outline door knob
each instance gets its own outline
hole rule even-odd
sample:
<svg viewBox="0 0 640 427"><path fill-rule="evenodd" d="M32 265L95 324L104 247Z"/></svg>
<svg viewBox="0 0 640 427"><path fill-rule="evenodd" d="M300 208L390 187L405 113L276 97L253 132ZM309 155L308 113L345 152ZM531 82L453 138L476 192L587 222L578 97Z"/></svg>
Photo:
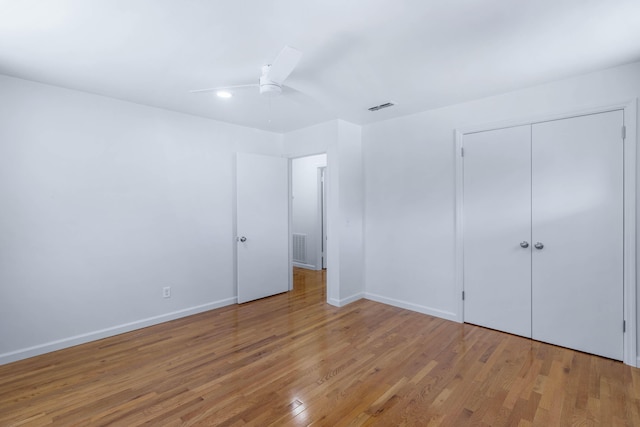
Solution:
<svg viewBox="0 0 640 427"><path fill-rule="evenodd" d="M536 242L536 245L535 243L534 247L539 250L543 249L544 245L540 242Z"/></svg>
<svg viewBox="0 0 640 427"><path fill-rule="evenodd" d="M526 241L522 241L520 244L521 247L523 248L527 248L529 247L529 243Z"/></svg>
<svg viewBox="0 0 640 427"><path fill-rule="evenodd" d="M246 242L247 238L244 236L240 237L238 240L241 242Z"/></svg>

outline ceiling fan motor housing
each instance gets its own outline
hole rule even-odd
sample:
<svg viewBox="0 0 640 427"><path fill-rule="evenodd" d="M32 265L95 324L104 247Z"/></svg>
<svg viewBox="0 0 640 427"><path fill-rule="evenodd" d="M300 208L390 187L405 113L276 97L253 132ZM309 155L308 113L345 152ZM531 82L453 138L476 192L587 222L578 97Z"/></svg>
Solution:
<svg viewBox="0 0 640 427"><path fill-rule="evenodd" d="M260 89L260 94L264 96L270 97L274 97L280 95L282 91L282 89L280 85L271 82L269 83L263 83L261 78Z"/></svg>
<svg viewBox="0 0 640 427"><path fill-rule="evenodd" d="M268 73L272 65L264 65L262 68L262 75L260 78L260 94L269 97L274 97L280 95L282 91L281 85L273 81L268 78Z"/></svg>

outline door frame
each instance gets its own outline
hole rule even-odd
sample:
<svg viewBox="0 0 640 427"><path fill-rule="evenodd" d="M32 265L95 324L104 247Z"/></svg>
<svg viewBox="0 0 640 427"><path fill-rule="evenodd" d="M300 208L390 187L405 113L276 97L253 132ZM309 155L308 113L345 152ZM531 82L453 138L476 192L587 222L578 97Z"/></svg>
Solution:
<svg viewBox="0 0 640 427"><path fill-rule="evenodd" d="M463 204L463 156L462 152L464 135L479 132L532 124L618 110L623 110L623 123L626 133L623 143L623 216L623 317L626 327L623 337L623 363L633 366L640 366L637 349L637 308L636 275L636 230L637 146L637 97L628 101L612 104L531 117L477 125L455 129L455 165L456 197L455 220L455 293L458 297L457 313L454 319L460 323L464 322L464 308L463 293L464 289Z"/></svg>
<svg viewBox="0 0 640 427"><path fill-rule="evenodd" d="M319 221L319 236L320 236L318 248L319 251L318 270L326 269L327 263L327 229L326 231L327 223L326 190L326 174L327 166L318 167L318 196L319 200L318 203L319 209L318 213Z"/></svg>
<svg viewBox="0 0 640 427"><path fill-rule="evenodd" d="M326 179L329 163L329 156L327 150L309 154L305 154L288 157L289 173L289 186L288 190L289 198L289 265L290 274L289 290L293 290L293 249L293 161L297 159L315 156L324 154L326 157L326 165L317 168L317 181L316 186L318 193L318 204L322 200L323 196L320 191L324 186L324 206L320 207L324 209L323 213L325 221L328 214L328 210L326 192ZM322 217L319 215L317 226L320 239L316 243L317 248L321 249L320 240L324 238L322 234L326 234L326 230L323 230ZM321 169L324 170L324 174L325 182L320 183L321 175ZM317 261L322 259L322 253L319 253L316 262L316 267L318 267ZM328 261L325 259L326 268L328 270ZM320 264L319 270L323 270L323 264ZM326 287L329 288L329 280L327 279ZM324 242L326 254L326 241Z"/></svg>

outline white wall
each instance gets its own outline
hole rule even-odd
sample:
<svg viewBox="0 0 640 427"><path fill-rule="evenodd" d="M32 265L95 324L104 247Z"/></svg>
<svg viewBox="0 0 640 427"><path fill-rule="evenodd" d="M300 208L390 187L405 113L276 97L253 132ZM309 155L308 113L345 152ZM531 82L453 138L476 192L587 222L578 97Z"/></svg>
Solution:
<svg viewBox="0 0 640 427"><path fill-rule="evenodd" d="M454 234L455 206L455 174L454 129L466 126L576 111L587 108L621 103L640 96L640 62L497 96L368 125L363 128L363 146L365 170L365 264L366 297L451 319L457 316L459 296L455 290L455 238Z"/></svg>
<svg viewBox="0 0 640 427"><path fill-rule="evenodd" d="M338 136L338 120L333 120L305 128L290 132L284 135L283 142L283 147L284 153L287 157L292 158L327 153L330 145L336 143Z"/></svg>
<svg viewBox="0 0 640 427"><path fill-rule="evenodd" d="M360 127L341 120L335 120L285 134L283 143L285 155L292 158L327 152L326 187L327 211L327 301L331 304L340 306L361 298L364 294L363 219L364 211L361 133Z"/></svg>
<svg viewBox="0 0 640 427"><path fill-rule="evenodd" d="M233 164L236 150L280 155L283 136L55 87L0 76L0 266L0 363L7 362L235 302ZM172 287L171 299L161 297L162 286Z"/></svg>
<svg viewBox="0 0 640 427"><path fill-rule="evenodd" d="M564 112L616 103L640 96L640 62L537 87L360 127L337 119L282 136L83 93L0 76L0 312L0 364L9 361L235 302L233 211L233 163L236 150L291 157L327 153L329 228L328 301L340 306L365 295L369 298L452 319L457 316L458 302L454 281L455 158L454 153L454 129L466 126ZM172 299L161 299L161 287L172 286Z"/></svg>
<svg viewBox="0 0 640 427"><path fill-rule="evenodd" d="M301 267L317 270L322 268L320 247L321 239L320 190L318 180L318 169L327 165L326 154L321 154L292 159L292 232L306 235L306 259L304 264L293 263Z"/></svg>
<svg viewBox="0 0 640 427"><path fill-rule="evenodd" d="M336 229L337 235L333 233L334 238L339 239L339 262L340 280L339 305L343 305L364 297L364 243L363 239L364 225L364 182L362 152L362 140L361 127L344 121L338 121L338 142L336 148L328 150L330 154L337 150L339 160L333 176L337 176L339 181L338 190L339 215L336 222ZM330 260L332 247L328 245L329 255ZM333 178L329 177L329 187Z"/></svg>

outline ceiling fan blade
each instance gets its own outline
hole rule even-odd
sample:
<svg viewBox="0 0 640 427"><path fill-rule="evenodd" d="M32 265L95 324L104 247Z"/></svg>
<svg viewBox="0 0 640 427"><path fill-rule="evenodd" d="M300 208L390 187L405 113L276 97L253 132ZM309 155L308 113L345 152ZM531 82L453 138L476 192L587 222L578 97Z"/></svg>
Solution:
<svg viewBox="0 0 640 427"><path fill-rule="evenodd" d="M259 87L259 84L255 83L256 84L252 84L236 85L219 87L203 89L191 90L188 92L193 93L214 92L220 90L238 89L252 87Z"/></svg>
<svg viewBox="0 0 640 427"><path fill-rule="evenodd" d="M278 84L282 84L286 78L287 78L297 65L303 53L296 49L288 46L285 46L278 55L269 69L266 76L268 79Z"/></svg>

